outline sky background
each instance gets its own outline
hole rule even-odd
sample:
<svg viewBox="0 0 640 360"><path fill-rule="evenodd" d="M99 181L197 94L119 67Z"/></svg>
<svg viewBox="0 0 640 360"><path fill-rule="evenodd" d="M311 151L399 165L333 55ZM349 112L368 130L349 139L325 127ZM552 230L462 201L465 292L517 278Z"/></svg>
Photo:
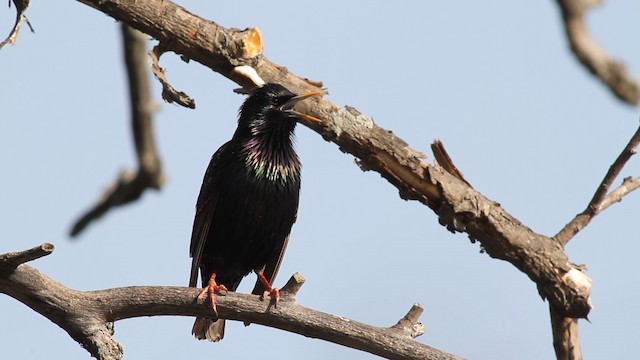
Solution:
<svg viewBox="0 0 640 360"><path fill-rule="evenodd" d="M324 82L335 104L354 106L419 150L430 155L429 144L438 137L473 186L535 231L551 236L585 207L608 168L638 126L639 110L620 103L576 61L569 51L556 5L552 1L414 2L323 1L315 3L246 1L240 3L179 1L192 12L226 27L260 27L264 38L264 55L299 75ZM235 84L196 62L186 63L170 52L160 59L171 83L196 99L197 109L191 110L161 102L159 85L153 80L153 95L160 105L154 119L157 144L168 180L161 192L148 192L137 202L111 212L73 241L67 235L73 221L98 198L120 171L136 167L130 129L128 96L119 24L102 13L74 1L33 1L27 14L37 33L33 34L24 26L16 45L0 50L0 253L23 250L48 241L57 246L53 255L28 263L70 288L88 290L135 285L187 285L190 265L188 249L195 202L210 155L232 135L242 96L233 93ZM353 158L302 125L297 130L297 148L304 166L299 213L276 286L282 286L293 272L300 272L307 280L297 297L301 305L378 326L392 326L416 301L426 309L420 320L428 330L418 341L472 359L551 359L553 354L547 304L540 299L534 283L509 263L489 258L463 234L450 234L425 205L401 200L396 189L374 172L362 173ZM640 195L637 191L601 214L569 243L567 250L571 262L588 265L593 284L591 322L580 321L580 338L585 359L637 358L640 315L636 310L640 292L636 263L640 249L638 222ZM282 359L370 359L373 355L266 327L229 322L225 339L217 344L195 341L191 335L192 317L153 317L117 321L115 337L124 347L125 359L275 358ZM90 355L57 326L10 297L0 295L0 357L8 359L86 359ZM589 27L608 52L624 60L633 74L640 74L639 21L640 1L611 1L589 14ZM0 9L0 32L4 38L13 24L14 9ZM639 158L633 158L619 177L640 175ZM249 292L256 278L251 274L238 291Z"/></svg>

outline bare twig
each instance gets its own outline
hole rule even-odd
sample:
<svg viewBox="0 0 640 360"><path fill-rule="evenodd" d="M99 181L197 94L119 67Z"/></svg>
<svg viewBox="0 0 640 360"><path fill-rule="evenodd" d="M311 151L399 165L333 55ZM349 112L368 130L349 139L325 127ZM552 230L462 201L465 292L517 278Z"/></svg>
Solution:
<svg viewBox="0 0 640 360"><path fill-rule="evenodd" d="M122 349L112 336L113 322L123 319L144 316L174 315L191 316L213 316L211 309L206 305L195 303L200 289L185 287L140 286L91 291L79 291L68 288L29 266L23 265L16 267L0 262L0 291L22 302L49 319L66 331L95 357L99 359L121 359ZM264 325L358 349L387 358L455 360L462 358L430 347L414 340L411 334L387 328L372 326L345 318L324 313L304 307L296 302L295 298L288 296L281 298L277 308L269 306L257 296L230 292L225 296L217 297L217 307L220 316L230 320L237 320ZM411 311L407 317L413 322L417 321L416 311ZM300 283L298 278L290 280L290 283Z"/></svg>
<svg viewBox="0 0 640 360"><path fill-rule="evenodd" d="M637 153L637 147L640 142L640 126L623 150L610 167L608 171L594 195L588 206L589 209L594 213L600 209L611 185L620 173L629 159Z"/></svg>
<svg viewBox="0 0 640 360"><path fill-rule="evenodd" d="M609 189L627 162L637 151L637 147L640 142L640 126L628 143L610 167L608 171L585 210L574 218L552 238L564 247L578 232L587 226L594 217L613 203L621 200L623 196L640 187L640 178L633 180L629 178L625 178L621 186L608 194ZM579 343L577 319L569 317L560 313L550 304L551 321L554 344L557 360L581 360L582 356ZM583 280L579 276L567 276L568 280L579 283ZM587 284L583 285L587 288L591 288L590 280ZM583 272L570 273L566 275L574 274L579 275Z"/></svg>
<svg viewBox="0 0 640 360"><path fill-rule="evenodd" d="M426 332L424 325L418 322L420 316L423 312L422 305L415 303L403 318L398 321L399 322L390 328L404 333L408 336L414 338L423 334Z"/></svg>
<svg viewBox="0 0 640 360"><path fill-rule="evenodd" d="M623 196L636 189L640 186L640 180L625 179L620 187L608 194L609 189L628 161L637 151L638 144L640 143L640 127L639 127L609 169L595 193L593 197L585 209L561 229L553 238L564 246L581 230L588 225L595 216L612 204L621 200Z"/></svg>
<svg viewBox="0 0 640 360"><path fill-rule="evenodd" d="M621 201L624 196L637 189L640 188L640 176L634 179L630 177L625 177L621 185L608 194L602 202L597 210L598 213L604 210L615 203Z"/></svg>
<svg viewBox="0 0 640 360"><path fill-rule="evenodd" d="M640 82L632 78L622 63L613 59L605 52L588 31L585 18L585 14L588 9L601 1L593 0L556 0L561 11L566 34L572 51L580 62L595 76L606 85L617 98L626 103L633 105L640 105Z"/></svg>
<svg viewBox="0 0 640 360"><path fill-rule="evenodd" d="M280 290L280 298L290 298L295 299L298 292L304 283L305 281L304 277L300 274L296 272L292 276L286 284Z"/></svg>
<svg viewBox="0 0 640 360"><path fill-rule="evenodd" d="M49 243L45 243L41 245L24 251L7 253L0 255L0 265L5 264L14 267L16 267L21 264L43 257L52 253L54 249L53 245Z"/></svg>
<svg viewBox="0 0 640 360"><path fill-rule="evenodd" d="M194 99L184 92L179 91L172 86L167 79L163 68L159 66L159 59L164 52L166 51L162 45L163 44L158 44L148 53L152 61L152 71L154 75L162 85L163 89L161 96L167 103L174 103L192 109L196 107Z"/></svg>
<svg viewBox="0 0 640 360"><path fill-rule="evenodd" d="M135 173L128 171L122 172L116 181L102 196L96 205L77 220L70 231L71 236L76 236L91 222L102 216L111 208L131 202L139 198L146 189L160 189L164 182L160 161L155 146L152 123L152 114L154 106L150 94L146 58L146 36L138 31L126 25L123 25L124 52L131 98L131 120L138 163L138 168Z"/></svg>
<svg viewBox="0 0 640 360"><path fill-rule="evenodd" d="M13 27L10 33L7 38L0 43L0 49L2 49L5 45L10 44L16 44L18 34L23 22L26 22L32 33L35 32L32 26L27 18L25 14L27 8L28 8L30 0L10 0L14 3L16 10L16 19ZM11 2L9 2L10 7Z"/></svg>

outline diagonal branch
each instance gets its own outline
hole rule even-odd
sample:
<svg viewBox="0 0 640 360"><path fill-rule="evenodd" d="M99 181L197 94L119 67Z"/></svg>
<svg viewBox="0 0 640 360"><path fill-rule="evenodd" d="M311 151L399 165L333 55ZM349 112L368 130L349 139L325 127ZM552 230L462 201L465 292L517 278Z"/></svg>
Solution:
<svg viewBox="0 0 640 360"><path fill-rule="evenodd" d="M70 232L71 236L76 236L88 225L102 216L111 208L129 203L138 199L146 189L160 189L164 182L160 161L155 146L152 123L152 114L154 106L150 95L146 52L146 36L123 23L122 29L124 44L124 52L127 71L131 102L131 121L138 164L138 168L136 172L126 171L121 173L115 183L111 185L96 204L76 221Z"/></svg>
<svg viewBox="0 0 640 360"><path fill-rule="evenodd" d="M201 289L182 287L138 286L92 291L79 291L65 287L32 267L25 265L14 266L0 262L0 291L18 300L49 319L67 332L96 358L106 360L122 358L122 348L113 337L113 322L123 319L144 316L174 315L185 316L213 316L211 309L206 305L195 303ZM415 304L407 315L395 326L387 328L373 326L306 308L295 301L295 293L304 281L297 273L283 289L283 295L277 308L259 300L258 296L231 292L216 299L219 314L226 319L259 324L339 344L388 358L450 360L460 360L458 356L446 353L416 341L412 338L421 334L417 319L422 309Z"/></svg>
<svg viewBox="0 0 640 360"><path fill-rule="evenodd" d="M608 194L609 189L630 158L637 153L637 148L640 141L640 126L611 166L595 193L593 197L585 209L561 229L553 238L564 246L581 230L586 227L595 216L614 203L620 201L623 196L640 187L640 178L633 180L629 178L625 178L621 186Z"/></svg>
<svg viewBox="0 0 640 360"><path fill-rule="evenodd" d="M632 78L622 63L610 57L596 41L588 31L585 18L586 11L592 6L600 2L599 0L556 0L561 11L566 34L572 51L577 58L589 71L607 86L618 99L631 105L640 105L640 82Z"/></svg>

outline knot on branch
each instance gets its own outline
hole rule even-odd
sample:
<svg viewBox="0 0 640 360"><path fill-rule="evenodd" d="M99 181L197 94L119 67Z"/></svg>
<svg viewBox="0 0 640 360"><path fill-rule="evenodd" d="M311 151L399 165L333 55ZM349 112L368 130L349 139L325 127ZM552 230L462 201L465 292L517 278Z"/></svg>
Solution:
<svg viewBox="0 0 640 360"><path fill-rule="evenodd" d="M18 252L11 252L0 255L0 265L6 265L14 268L21 264L43 257L52 253L54 249L54 245L49 243L43 243L42 245L26 250Z"/></svg>
<svg viewBox="0 0 640 360"><path fill-rule="evenodd" d="M389 328L392 330L399 332L404 335L413 338L415 338L425 333L426 329L424 325L418 322L419 317L423 313L423 309L421 305L415 302L405 316L399 320L396 324Z"/></svg>
<svg viewBox="0 0 640 360"><path fill-rule="evenodd" d="M303 276L299 272L295 272L288 281L280 290L280 299L295 301L295 298L302 285L304 284L305 280Z"/></svg>

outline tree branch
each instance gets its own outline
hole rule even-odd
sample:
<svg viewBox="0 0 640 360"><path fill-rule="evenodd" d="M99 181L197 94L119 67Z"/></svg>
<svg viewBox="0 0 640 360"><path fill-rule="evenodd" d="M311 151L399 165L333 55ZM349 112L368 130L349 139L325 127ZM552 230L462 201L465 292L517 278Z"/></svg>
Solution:
<svg viewBox="0 0 640 360"><path fill-rule="evenodd" d="M619 100L631 105L640 105L640 83L629 75L624 64L612 58L605 52L588 31L585 19L585 13L592 6L600 2L600 0L556 0L561 11L566 34L572 51L576 57L590 72L606 85Z"/></svg>
<svg viewBox="0 0 640 360"><path fill-rule="evenodd" d="M124 55L127 72L131 104L131 121L138 164L138 168L136 172L126 171L121 173L115 183L111 185L96 204L76 221L70 232L70 236L76 236L88 225L102 216L111 208L129 203L138 199L146 189L160 189L164 182L160 161L155 146L152 123L152 114L154 107L149 88L146 43L146 35L123 23L122 28L124 47Z"/></svg>
<svg viewBox="0 0 640 360"><path fill-rule="evenodd" d="M640 187L640 178L633 180L630 178L625 178L621 186L607 195L607 192L630 158L637 153L637 148L640 141L640 127L639 127L609 169L595 193L593 197L585 209L561 229L553 238L564 246L580 231L588 225L592 219L602 211L614 203L621 201L622 197L634 190Z"/></svg>
<svg viewBox="0 0 640 360"><path fill-rule="evenodd" d="M135 286L94 291L79 291L68 288L26 264L17 266L0 260L0 291L20 301L58 325L95 357L103 360L120 359L123 353L122 348L113 338L113 322L123 319L144 316L174 315L185 316L214 316L208 305L195 303L201 289L184 287ZM388 328L376 327L338 316L331 315L307 308L296 302L295 295L304 280L299 274L294 274L282 291L282 297L276 308L260 300L258 296L231 292L216 299L219 314L222 318L264 325L358 349L387 358L412 359L457 360L462 358L444 352L415 341L413 337L420 335L422 326L416 321L422 310L418 305L414 305L407 315L395 326ZM0 259L17 257L5 253Z"/></svg>
<svg viewBox="0 0 640 360"><path fill-rule="evenodd" d="M578 319L565 317L559 314L550 305L550 316L552 328L554 350L555 350L557 360L582 360L582 355L579 343L578 328Z"/></svg>
<svg viewBox="0 0 640 360"><path fill-rule="evenodd" d="M43 243L45 244L24 251L7 253L0 255L0 266L4 265L12 267L16 267L21 264L43 257L52 253L54 249L53 245L49 243Z"/></svg>

